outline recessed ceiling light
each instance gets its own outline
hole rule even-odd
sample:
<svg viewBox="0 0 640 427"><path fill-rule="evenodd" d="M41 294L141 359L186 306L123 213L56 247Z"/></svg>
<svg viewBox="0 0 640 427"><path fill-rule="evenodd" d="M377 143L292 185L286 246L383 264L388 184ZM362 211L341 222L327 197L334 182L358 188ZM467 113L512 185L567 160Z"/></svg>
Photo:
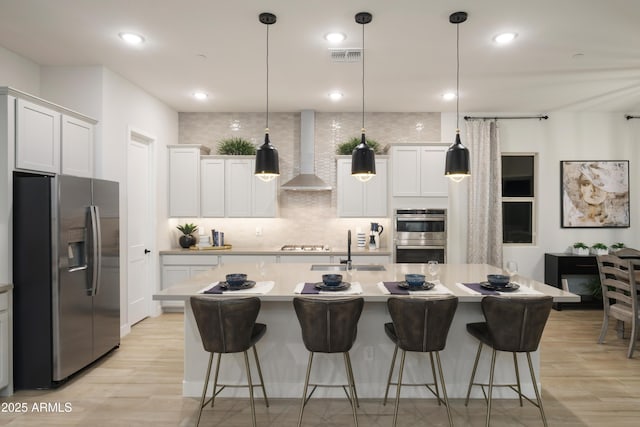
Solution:
<svg viewBox="0 0 640 427"><path fill-rule="evenodd" d="M119 33L119 37L126 42L133 45L137 45L141 44L146 40L141 35L133 33L127 32L121 32L123 33Z"/></svg>
<svg viewBox="0 0 640 427"><path fill-rule="evenodd" d="M200 91L198 91L193 93L193 97L199 100L205 100L208 98L208 94L207 93Z"/></svg>
<svg viewBox="0 0 640 427"><path fill-rule="evenodd" d="M496 43L501 44L507 44L511 42L517 37L517 33L511 32L505 32L507 33L502 33L495 36L493 39Z"/></svg>
<svg viewBox="0 0 640 427"><path fill-rule="evenodd" d="M330 100L337 101L343 98L343 93L336 91L329 93Z"/></svg>
<svg viewBox="0 0 640 427"><path fill-rule="evenodd" d="M442 98L447 101L448 101L452 100L456 98L456 94L453 92L447 92L442 95Z"/></svg>
<svg viewBox="0 0 640 427"><path fill-rule="evenodd" d="M338 43L343 41L346 39L346 35L343 33L337 32L333 32L325 35L325 39L328 41L332 43Z"/></svg>

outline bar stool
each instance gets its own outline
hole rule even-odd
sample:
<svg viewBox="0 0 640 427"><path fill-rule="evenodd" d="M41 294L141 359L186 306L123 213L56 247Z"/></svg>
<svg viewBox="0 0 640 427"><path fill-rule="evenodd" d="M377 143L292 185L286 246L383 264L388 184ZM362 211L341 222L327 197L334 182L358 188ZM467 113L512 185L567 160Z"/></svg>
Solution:
<svg viewBox="0 0 640 427"><path fill-rule="evenodd" d="M467 407L472 386L480 385L484 394L484 387L488 385L488 397L485 393L487 404L486 427L490 424L491 406L493 387L508 387L517 393L521 407L523 397L539 409L544 425L547 427L547 423L531 359L530 353L537 350L552 306L552 297L548 296L528 298L510 298L487 296L480 302L486 322L473 323L467 324L467 331L480 341L465 402ZM497 351L512 352L516 377L516 384L494 384L494 374ZM521 392L517 353L526 353L531 378L536 397L535 403ZM493 349L490 368L489 383L474 383L475 375L483 344L487 345Z"/></svg>
<svg viewBox="0 0 640 427"><path fill-rule="evenodd" d="M358 403L349 351L353 346L357 333L357 324L363 309L364 303L364 298L337 299L302 298L298 297L293 300L294 308L301 327L303 341L306 349L310 352L299 416L298 427L302 424L304 408L317 387L342 387L351 405L355 424L358 425L356 410ZM346 374L348 385L309 384L314 353L343 353ZM307 390L310 385L314 387L307 397ZM348 393L346 387L350 388Z"/></svg>
<svg viewBox="0 0 640 427"><path fill-rule="evenodd" d="M266 391L255 344L264 336L267 328L265 324L255 323L260 309L260 300L254 297L237 299L218 299L200 296L191 296L190 302L204 348L210 355L196 426L198 427L203 408L210 402L213 408L215 397L226 387L249 387L252 425L256 426L254 398L253 388L259 385L262 389L266 406L269 407ZM218 384L218 378L221 356L222 354L244 352L245 367L247 375L247 385L240 385ZM252 347L260 380L260 384L253 385L247 352ZM218 353L212 397L205 402L214 353Z"/></svg>
<svg viewBox="0 0 640 427"><path fill-rule="evenodd" d="M458 297L450 297L439 299L415 299L392 297L387 300L388 309L393 323L386 323L384 326L387 336L396 344L389 373L383 404L386 405L390 385L396 385L396 393L393 426L396 426L401 389L402 385L409 386L425 386L438 400L438 405L445 404L450 427L453 423L440 358L439 352L445 348L447 336L458 304ZM433 383L418 384L402 383L406 351L412 352L429 353ZM397 382L391 382L393 372L399 347L402 353ZM439 379L442 390L443 398L441 398L434 363L434 352L436 359Z"/></svg>

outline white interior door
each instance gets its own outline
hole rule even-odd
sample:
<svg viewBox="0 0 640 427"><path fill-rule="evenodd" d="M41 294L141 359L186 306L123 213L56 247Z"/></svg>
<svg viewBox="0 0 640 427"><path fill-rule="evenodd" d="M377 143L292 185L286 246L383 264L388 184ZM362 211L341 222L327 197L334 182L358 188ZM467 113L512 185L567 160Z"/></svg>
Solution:
<svg viewBox="0 0 640 427"><path fill-rule="evenodd" d="M153 245L153 230L155 226L153 210L153 197L155 193L153 176L152 155L154 138L137 131L130 131L128 150L127 195L128 213L127 217L128 255L128 293L128 324L133 325L151 314L152 306L153 276L152 272L153 260L151 253Z"/></svg>

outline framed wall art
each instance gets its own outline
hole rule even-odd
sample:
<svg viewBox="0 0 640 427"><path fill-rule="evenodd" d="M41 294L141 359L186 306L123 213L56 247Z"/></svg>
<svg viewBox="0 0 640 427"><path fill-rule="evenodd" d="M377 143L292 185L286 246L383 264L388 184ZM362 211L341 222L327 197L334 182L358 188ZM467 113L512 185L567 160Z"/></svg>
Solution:
<svg viewBox="0 0 640 427"><path fill-rule="evenodd" d="M619 228L630 227L629 174L629 161L625 160L617 161L561 161L561 227L566 228Z"/></svg>

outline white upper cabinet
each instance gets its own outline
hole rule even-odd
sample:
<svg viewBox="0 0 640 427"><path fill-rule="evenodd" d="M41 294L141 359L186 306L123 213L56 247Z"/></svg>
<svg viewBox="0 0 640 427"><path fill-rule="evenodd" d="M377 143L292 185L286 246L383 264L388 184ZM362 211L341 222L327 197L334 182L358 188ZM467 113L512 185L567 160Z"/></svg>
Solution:
<svg viewBox="0 0 640 427"><path fill-rule="evenodd" d="M209 149L199 145L191 145L185 144L169 146L169 217L196 217L200 216L200 154L208 154Z"/></svg>
<svg viewBox="0 0 640 427"><path fill-rule="evenodd" d="M444 174L444 169L447 147L446 145L408 145L406 146L394 146L391 151L392 161L392 196L397 197L448 197L448 181Z"/></svg>
<svg viewBox="0 0 640 427"><path fill-rule="evenodd" d="M254 176L255 160L253 157L246 157L242 157L226 159L225 168L225 193L226 217L276 217L277 193L277 179L266 183Z"/></svg>
<svg viewBox="0 0 640 427"><path fill-rule="evenodd" d="M94 141L94 127L91 123L66 115L62 115L62 149L61 147L62 158L61 173L67 175L71 175L83 177L93 177Z"/></svg>
<svg viewBox="0 0 640 427"><path fill-rule="evenodd" d="M387 159L376 158L376 175L367 182L362 182L351 176L351 158L337 159L337 195L338 217L383 217L387 216Z"/></svg>
<svg viewBox="0 0 640 427"><path fill-rule="evenodd" d="M220 158L203 158L201 162L200 177L201 175L200 194L201 217L225 217L225 160Z"/></svg>
<svg viewBox="0 0 640 427"><path fill-rule="evenodd" d="M16 124L16 168L43 172L60 173L60 120L61 114L57 111L23 99L17 99Z"/></svg>

